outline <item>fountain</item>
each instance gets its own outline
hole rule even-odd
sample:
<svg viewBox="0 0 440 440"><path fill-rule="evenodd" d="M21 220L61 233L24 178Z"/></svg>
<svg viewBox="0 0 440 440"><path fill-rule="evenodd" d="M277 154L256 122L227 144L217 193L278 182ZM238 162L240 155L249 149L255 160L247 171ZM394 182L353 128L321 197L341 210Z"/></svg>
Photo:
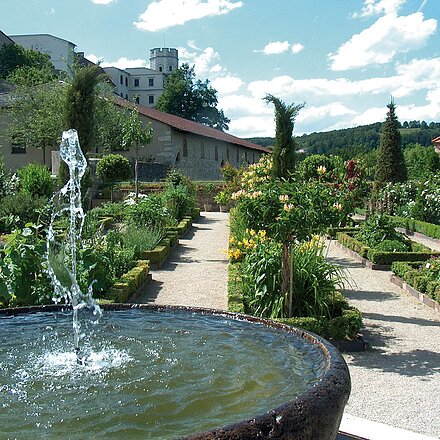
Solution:
<svg viewBox="0 0 440 440"><path fill-rule="evenodd" d="M253 439L258 438L291 439L334 439L350 392L350 380L347 367L342 357L332 345L315 335L274 322L222 311L146 305L116 304L105 307L102 317L89 292L82 294L75 280L74 242L83 222L78 180L82 171L73 169L70 180L56 201L61 213L68 214L70 227L76 230L75 237L70 233L66 252L59 246L55 227L49 231L48 253L52 268L51 276L60 296L67 297L69 304L0 310L0 389L2 397L2 410L0 414L0 437L7 438L127 438ZM86 333L79 323L79 311L86 311L99 325L90 326L94 337L82 337ZM63 135L64 147L77 151L78 143L73 134ZM74 339L72 344L72 307L74 320Z"/></svg>

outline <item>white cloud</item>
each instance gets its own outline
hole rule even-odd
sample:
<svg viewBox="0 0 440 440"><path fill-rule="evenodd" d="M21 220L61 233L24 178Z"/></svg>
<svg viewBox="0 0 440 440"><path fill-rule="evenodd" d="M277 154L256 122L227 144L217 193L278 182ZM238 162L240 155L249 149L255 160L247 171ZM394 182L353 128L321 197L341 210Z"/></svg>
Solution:
<svg viewBox="0 0 440 440"><path fill-rule="evenodd" d="M300 43L296 43L291 45L291 51L295 54L300 52L304 49L304 45L303 45Z"/></svg>
<svg viewBox="0 0 440 440"><path fill-rule="evenodd" d="M275 137L275 124L274 120L273 115L270 116L245 116L232 119L229 125L230 132L239 137Z"/></svg>
<svg viewBox="0 0 440 440"><path fill-rule="evenodd" d="M217 90L220 96L229 94L237 92L244 83L240 78L231 76L227 76L223 77L220 77L213 80L212 83L213 88Z"/></svg>
<svg viewBox="0 0 440 440"><path fill-rule="evenodd" d="M132 68L137 67L149 67L149 63L144 59L129 59L125 57L122 57L115 61L105 61L105 59L97 56L93 54L89 54L85 57L94 63L100 63L100 67L116 67L120 69Z"/></svg>
<svg viewBox="0 0 440 440"><path fill-rule="evenodd" d="M394 14L389 14L379 18L372 26L355 35L347 42L340 46L336 53L328 55L331 62L331 69L335 71L345 70L367 66L373 64L384 64L390 62L399 53L405 53L423 46L431 35L436 31L437 23L435 19L424 20L424 17L421 11L407 16L397 16Z"/></svg>
<svg viewBox="0 0 440 440"><path fill-rule="evenodd" d="M53 15L55 14L55 10L56 9L52 8L44 13L47 15Z"/></svg>
<svg viewBox="0 0 440 440"><path fill-rule="evenodd" d="M291 44L287 41L281 41L271 42L266 45L263 49L257 49L253 52L261 52L267 55L280 54L286 52L290 49L295 54L299 52L305 48L302 44L298 43Z"/></svg>
<svg viewBox="0 0 440 440"><path fill-rule="evenodd" d="M95 4L107 5L113 3L111 2L115 2L118 0L93 0L91 1Z"/></svg>
<svg viewBox="0 0 440 440"><path fill-rule="evenodd" d="M233 10L243 6L243 1L221 0L157 0L150 3L144 13L140 15L139 20L133 24L139 29L153 32L178 25L182 25L189 21L207 17L227 14Z"/></svg>
<svg viewBox="0 0 440 440"><path fill-rule="evenodd" d="M211 46L204 49L197 49L193 41L192 41L187 45L196 50L192 52L184 47L178 47L180 64L185 63L195 66L195 73L197 77L206 77L210 73L219 73L225 70L221 65L215 62L220 59L220 55Z"/></svg>
<svg viewBox="0 0 440 440"><path fill-rule="evenodd" d="M353 18L362 17L366 17L383 13L388 14L396 13L401 6L407 1L405 0L364 0L364 6L359 13L353 13L352 16Z"/></svg>

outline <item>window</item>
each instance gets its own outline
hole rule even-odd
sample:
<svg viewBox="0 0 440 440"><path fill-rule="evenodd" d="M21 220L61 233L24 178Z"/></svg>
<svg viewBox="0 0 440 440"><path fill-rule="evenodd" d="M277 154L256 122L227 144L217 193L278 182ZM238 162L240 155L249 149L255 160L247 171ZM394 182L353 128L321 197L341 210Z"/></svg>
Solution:
<svg viewBox="0 0 440 440"><path fill-rule="evenodd" d="M136 96L135 99L135 103L138 104L139 104L139 96Z"/></svg>
<svg viewBox="0 0 440 440"><path fill-rule="evenodd" d="M149 78L149 87L153 87L154 85L154 78Z"/></svg>
<svg viewBox="0 0 440 440"><path fill-rule="evenodd" d="M123 93L121 91L120 96L123 97Z"/></svg>
<svg viewBox="0 0 440 440"><path fill-rule="evenodd" d="M128 87L128 77L125 77L125 86Z"/></svg>
<svg viewBox="0 0 440 440"><path fill-rule="evenodd" d="M154 95L149 95L148 100L149 100L149 104L154 104Z"/></svg>
<svg viewBox="0 0 440 440"><path fill-rule="evenodd" d="M229 153L229 147L227 147L226 154L226 155L228 162L230 158Z"/></svg>
<svg viewBox="0 0 440 440"><path fill-rule="evenodd" d="M120 83L122 86L123 82L123 75L120 75Z"/></svg>
<svg viewBox="0 0 440 440"><path fill-rule="evenodd" d="M218 153L218 147L219 146L215 145L215 161L218 161L219 160Z"/></svg>
<svg viewBox="0 0 440 440"><path fill-rule="evenodd" d="M26 154L26 147L16 146L12 146L11 149L11 154Z"/></svg>
<svg viewBox="0 0 440 440"><path fill-rule="evenodd" d="M237 147L236 154L236 162L239 163L240 162L239 157L239 150Z"/></svg>
<svg viewBox="0 0 440 440"><path fill-rule="evenodd" d="M139 87L139 78L135 78L134 81L134 87Z"/></svg>
<svg viewBox="0 0 440 440"><path fill-rule="evenodd" d="M188 140L184 139L183 144L183 157L187 157L188 156L188 152L187 141Z"/></svg>
<svg viewBox="0 0 440 440"><path fill-rule="evenodd" d="M203 142L201 144L201 159L204 159L205 157L205 146Z"/></svg>
<svg viewBox="0 0 440 440"><path fill-rule="evenodd" d="M162 72L163 72L163 66L159 66L159 71Z"/></svg>
<svg viewBox="0 0 440 440"><path fill-rule="evenodd" d="M170 64L169 69L170 73L172 70L172 66Z"/></svg>
<svg viewBox="0 0 440 440"><path fill-rule="evenodd" d="M125 99L129 100L128 99L128 94L126 94L125 97Z"/></svg>

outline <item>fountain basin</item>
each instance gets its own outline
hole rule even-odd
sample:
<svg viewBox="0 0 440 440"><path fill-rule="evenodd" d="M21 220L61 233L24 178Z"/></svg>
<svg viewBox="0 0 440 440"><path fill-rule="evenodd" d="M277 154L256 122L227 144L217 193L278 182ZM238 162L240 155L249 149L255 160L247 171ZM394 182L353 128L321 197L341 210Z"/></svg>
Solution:
<svg viewBox="0 0 440 440"><path fill-rule="evenodd" d="M0 366L7 379L1 379L0 390L7 398L0 420L0 433L26 438L36 437L36 430L44 430L44 438L57 438L61 432L72 438L84 438L85 433L94 438L157 438L236 439L272 438L281 439L334 439L350 392L350 377L344 360L333 346L315 335L274 322L225 312L181 307L165 307L146 305L119 304L105 307L102 322L96 327L94 339L99 340L102 326L107 333L101 345L92 347L93 354L100 353L97 369L91 356L85 364L76 368L69 355L57 365L61 355L71 354L68 314L59 306L36 307L0 310ZM17 344L26 346L20 356ZM12 421L14 413L22 421ZM33 336L29 341L26 332Z"/></svg>

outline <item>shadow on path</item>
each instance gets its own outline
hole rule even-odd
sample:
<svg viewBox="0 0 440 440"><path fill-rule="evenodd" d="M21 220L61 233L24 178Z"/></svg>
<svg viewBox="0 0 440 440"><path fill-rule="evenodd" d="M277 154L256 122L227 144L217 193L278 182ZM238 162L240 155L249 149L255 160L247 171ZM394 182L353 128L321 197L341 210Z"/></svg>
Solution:
<svg viewBox="0 0 440 440"><path fill-rule="evenodd" d="M380 291L366 291L351 289L345 289L341 291L347 298L352 300L375 301L384 301L395 300L399 299L399 295L397 293Z"/></svg>
<svg viewBox="0 0 440 440"><path fill-rule="evenodd" d="M428 350L415 349L407 352L391 353L381 350L376 350L369 352L365 352L361 355L354 355L349 364L368 369L377 369L389 373L395 373L403 376L414 377L425 377L440 373L440 353ZM430 380L428 377L426 380Z"/></svg>

